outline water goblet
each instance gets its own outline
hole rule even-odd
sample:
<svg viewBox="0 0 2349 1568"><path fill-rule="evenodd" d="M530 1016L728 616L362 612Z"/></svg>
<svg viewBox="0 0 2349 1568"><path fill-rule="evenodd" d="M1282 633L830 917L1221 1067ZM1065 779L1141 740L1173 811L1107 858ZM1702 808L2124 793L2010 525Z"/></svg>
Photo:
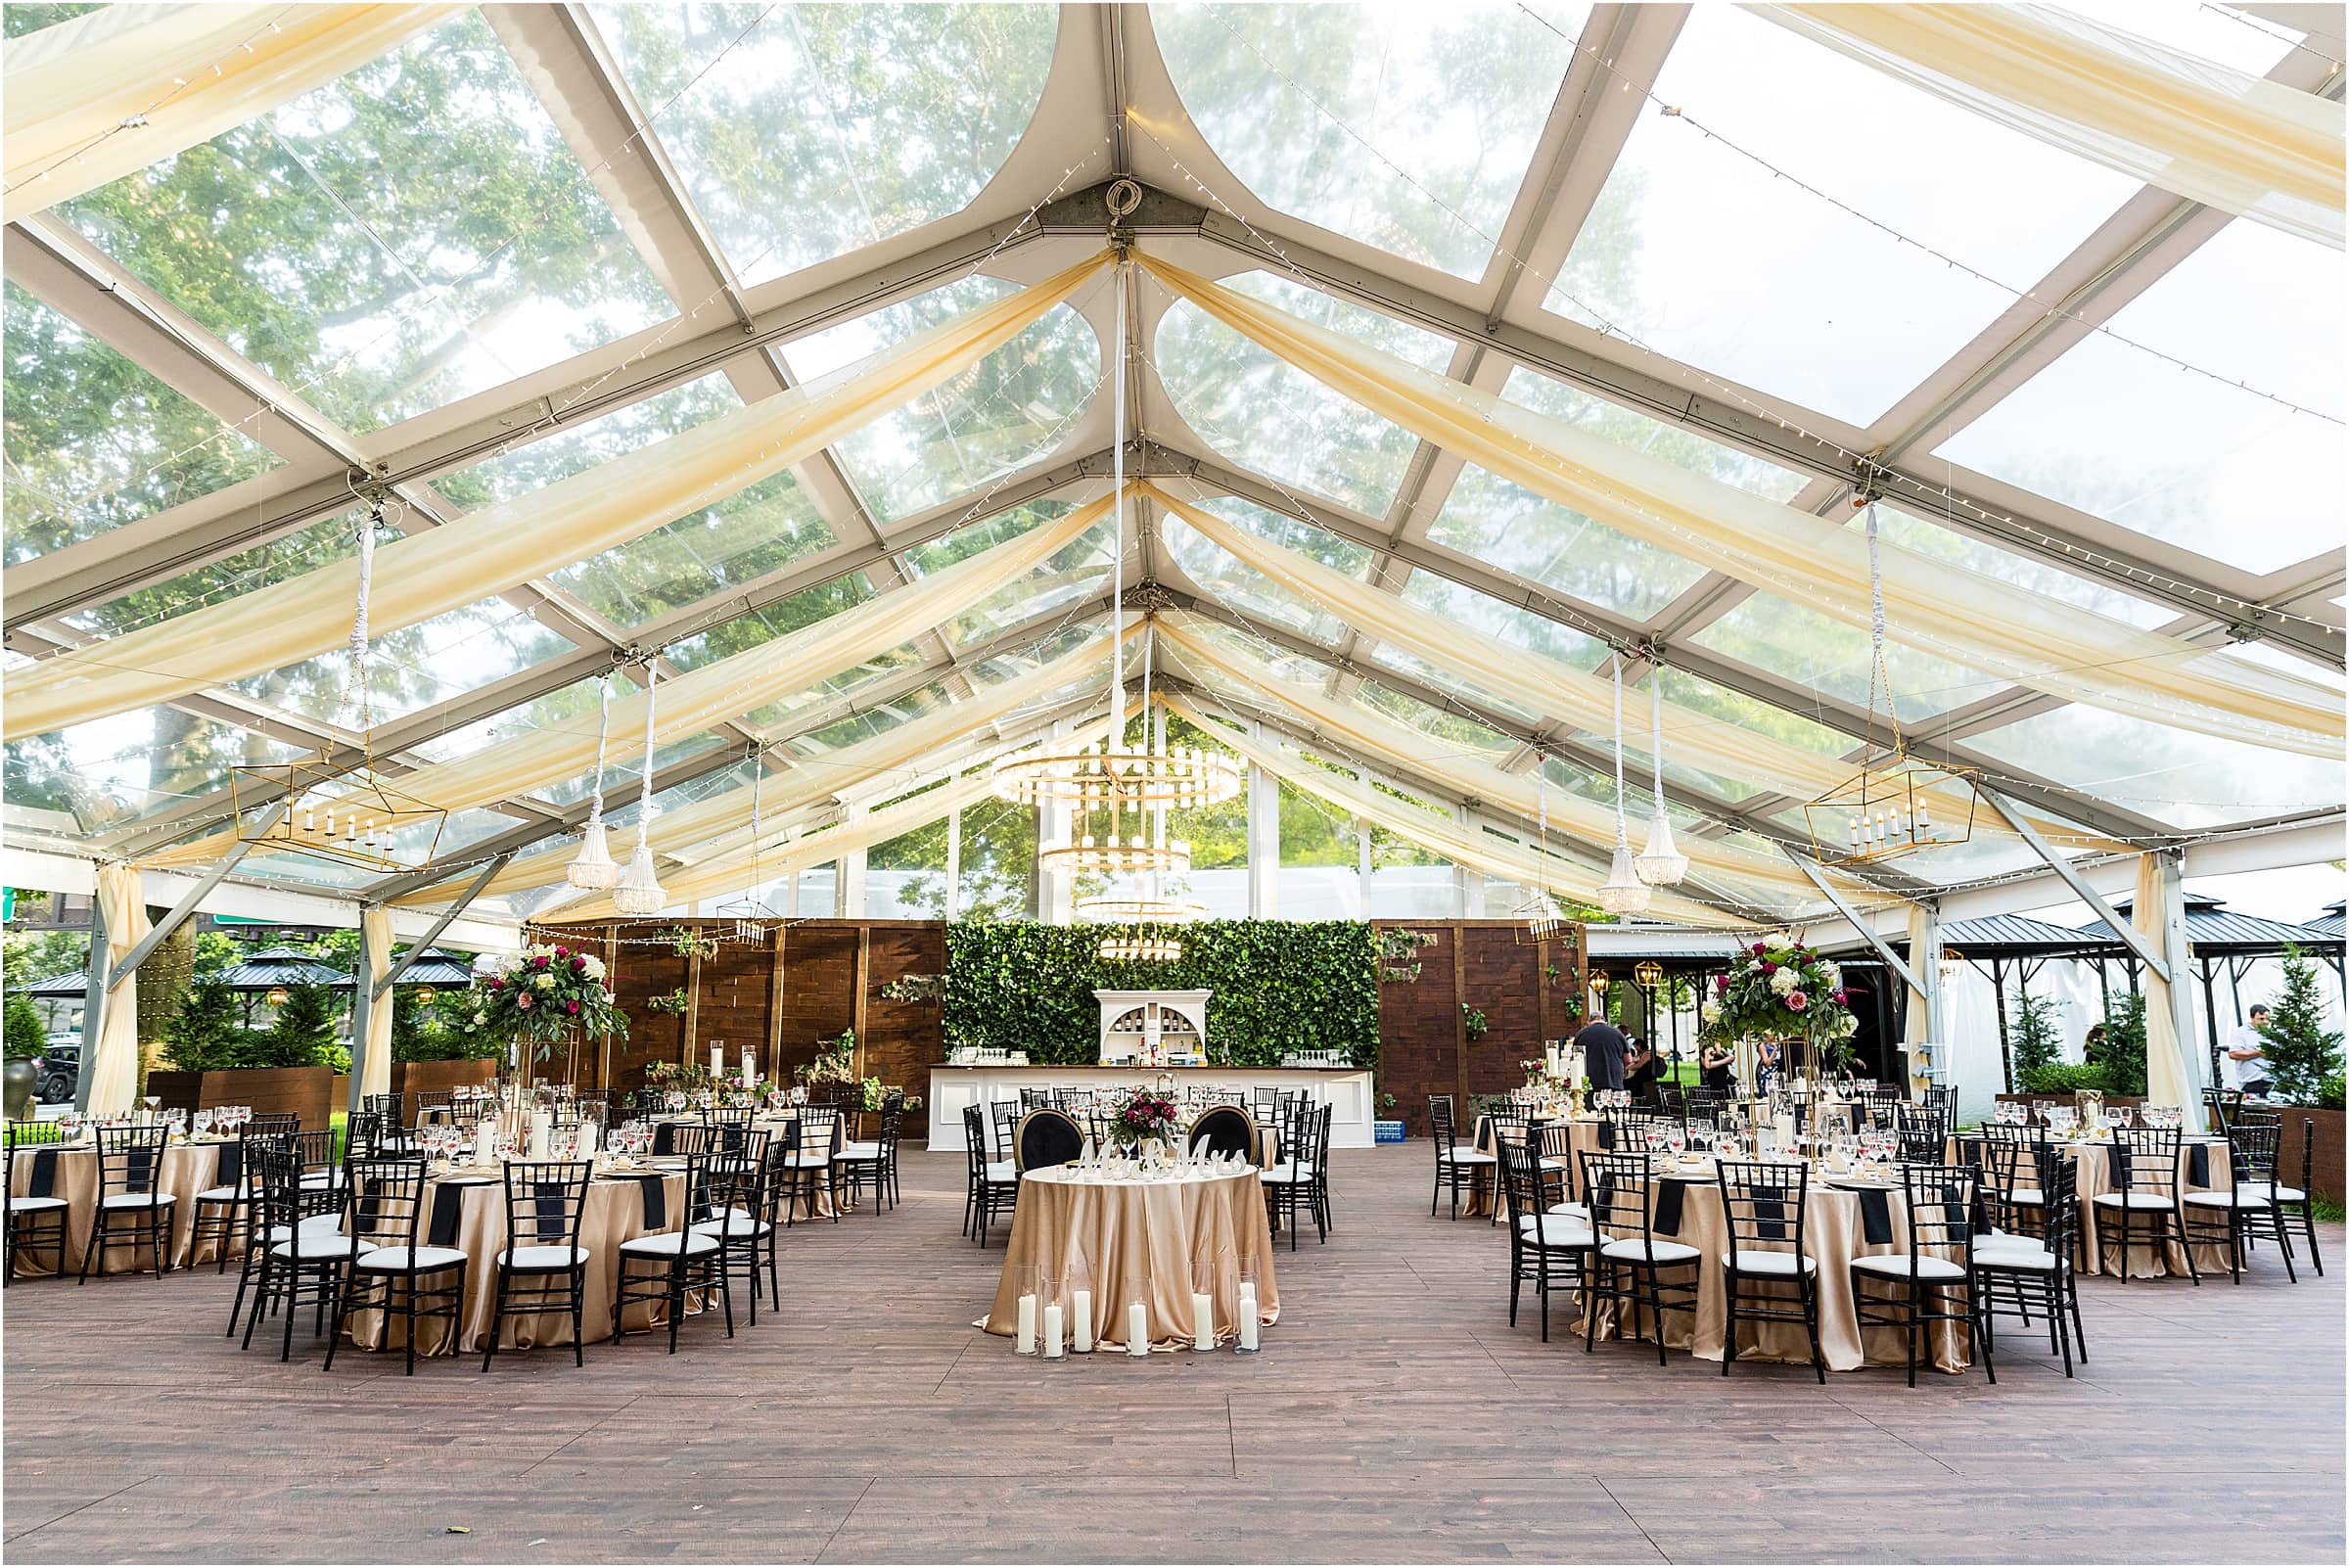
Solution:
<svg viewBox="0 0 2349 1568"><path fill-rule="evenodd" d="M200 1137L207 1136L210 1132L214 1122L214 1113L207 1109L199 1109L194 1116L192 1124L194 1135Z"/></svg>

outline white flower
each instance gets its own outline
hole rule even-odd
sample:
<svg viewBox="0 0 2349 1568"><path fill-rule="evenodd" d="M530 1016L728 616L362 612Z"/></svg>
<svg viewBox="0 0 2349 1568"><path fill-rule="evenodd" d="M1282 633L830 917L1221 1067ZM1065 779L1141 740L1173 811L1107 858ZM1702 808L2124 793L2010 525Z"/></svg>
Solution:
<svg viewBox="0 0 2349 1568"><path fill-rule="evenodd" d="M1822 961L1820 965L1824 987L1830 991L1843 989L1843 976L1839 965L1831 961Z"/></svg>
<svg viewBox="0 0 2349 1568"><path fill-rule="evenodd" d="M486 1025L486 1011L477 1011L473 1016L473 1024L478 1027Z"/></svg>
<svg viewBox="0 0 2349 1568"><path fill-rule="evenodd" d="M1790 967L1780 967L1770 979L1771 989L1777 996L1784 997L1799 988L1800 977L1797 971Z"/></svg>
<svg viewBox="0 0 2349 1568"><path fill-rule="evenodd" d="M582 955L584 967L581 972L591 979L601 980L607 971L602 959L593 955Z"/></svg>
<svg viewBox="0 0 2349 1568"><path fill-rule="evenodd" d="M1700 1004L1700 1016L1702 1021L1709 1024L1718 1020L1720 1016L1720 1006L1712 1000L1706 1000Z"/></svg>
<svg viewBox="0 0 2349 1568"><path fill-rule="evenodd" d="M1848 1038L1856 1034L1859 1028L1859 1022L1855 1014L1846 1012L1837 1021L1837 1032L1841 1037Z"/></svg>
<svg viewBox="0 0 2349 1568"><path fill-rule="evenodd" d="M533 983L535 989L542 992L554 990L556 982L556 976L549 971L535 976Z"/></svg>

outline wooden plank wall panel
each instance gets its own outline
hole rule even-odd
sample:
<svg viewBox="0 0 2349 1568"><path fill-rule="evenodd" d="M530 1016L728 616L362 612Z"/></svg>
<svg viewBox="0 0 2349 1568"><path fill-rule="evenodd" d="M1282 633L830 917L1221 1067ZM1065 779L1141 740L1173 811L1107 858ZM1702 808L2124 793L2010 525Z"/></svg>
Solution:
<svg viewBox="0 0 2349 1568"><path fill-rule="evenodd" d="M903 1084L909 1093L927 1098L929 1068L943 1059L942 1008L937 1001L895 1001L880 994L880 987L908 975L943 975L945 962L944 924L924 921L871 922L866 1004L865 1072L889 1084ZM910 1114L903 1130L906 1136L927 1135L926 1113Z"/></svg>
<svg viewBox="0 0 2349 1568"><path fill-rule="evenodd" d="M857 943L856 923L844 921L809 922L789 926L783 950L783 993L777 1075L786 1078L793 1069L813 1061L819 1041L831 1040L852 1026L855 1011L854 983Z"/></svg>
<svg viewBox="0 0 2349 1568"><path fill-rule="evenodd" d="M1377 921L1378 930L1403 928L1435 935L1436 943L1419 948L1414 955L1421 971L1418 979L1406 982L1381 981L1379 991L1380 1060L1379 1087L1397 1098L1396 1111L1412 1136L1429 1134L1427 1096L1436 1093L1452 1093L1457 1110L1465 1115L1464 1089L1456 1072L1453 1038L1458 1003L1452 981L1454 948L1459 937L1451 922L1434 921Z"/></svg>
<svg viewBox="0 0 2349 1568"><path fill-rule="evenodd" d="M1540 949L1517 945L1518 922L1484 920L1399 920L1374 922L1378 930L1406 929L1436 936L1436 943L1417 949L1418 980L1380 983L1380 1090L1394 1094L1407 1132L1415 1136L1430 1132L1425 1101L1430 1093L1452 1093L1463 1127L1467 1126L1467 1095L1502 1093L1523 1083L1522 1061L1540 1056L1542 1040L1570 1037L1581 1023L1568 1012L1569 999L1583 994L1584 933L1577 927L1572 948L1556 943ZM1456 1043L1462 1000L1485 1012L1489 1032L1460 1052ZM1560 973L1544 985L1543 964L1554 964Z"/></svg>
<svg viewBox="0 0 2349 1568"><path fill-rule="evenodd" d="M746 1048L757 1052L761 1070L772 1074L772 1063L767 1059L770 1018L770 976L774 961L770 945L727 940L702 961L695 1058L706 1063L712 1046L722 1042L727 1068L737 1067Z"/></svg>
<svg viewBox="0 0 2349 1568"><path fill-rule="evenodd" d="M686 960L665 946L622 942L609 971L620 1006L630 1020L627 1038L614 1040L612 1055L613 1090L629 1090L643 1086L645 1066L656 1060L680 1061L684 1042L684 1019L651 1012L644 1006L649 997L668 993L683 986L689 968Z"/></svg>

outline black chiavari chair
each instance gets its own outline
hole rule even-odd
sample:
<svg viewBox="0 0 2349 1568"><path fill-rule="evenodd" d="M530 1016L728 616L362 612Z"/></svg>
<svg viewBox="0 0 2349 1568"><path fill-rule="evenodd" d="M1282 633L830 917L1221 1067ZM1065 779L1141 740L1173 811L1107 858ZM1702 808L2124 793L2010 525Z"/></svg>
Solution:
<svg viewBox="0 0 2349 1568"><path fill-rule="evenodd" d="M327 1314L343 1290L343 1277L359 1247L345 1228L346 1215L307 1216L299 1157L288 1142L276 1141L261 1151L258 1196L259 1239L248 1248L248 1268L241 1276L237 1304L232 1306L231 1334L250 1280L254 1289L241 1347L250 1349L256 1324L274 1311L285 1315L280 1361L290 1360L294 1319L304 1301L313 1306L313 1332L324 1332Z"/></svg>
<svg viewBox="0 0 2349 1568"><path fill-rule="evenodd" d="M837 1187L845 1189L852 1202L860 1190L870 1188L873 1198L873 1213L877 1216L886 1200L894 1208L896 1196L892 1187L903 1113L900 1106L885 1106L880 1115L879 1137L873 1141L845 1141L833 1160L833 1178Z"/></svg>
<svg viewBox="0 0 2349 1568"><path fill-rule="evenodd" d="M2200 1284L2198 1269L2188 1237L2183 1198L2182 1134L2177 1129L2115 1129L2109 1153L2114 1166L2113 1189L2096 1194L2097 1261L2100 1269L2116 1235L2119 1241L2120 1272L2125 1278L2131 1245L2162 1246L2175 1241L2195 1286Z"/></svg>
<svg viewBox="0 0 2349 1568"><path fill-rule="evenodd" d="M2276 1191L2280 1130L2278 1120L2243 1114L2236 1118L2228 1134L2232 1179L2229 1189L2183 1192L2181 1202L2188 1228L2199 1239L2227 1247L2232 1281L2239 1286L2248 1242L2262 1234L2278 1242L2290 1282L2297 1282L2290 1239L2272 1195Z"/></svg>
<svg viewBox="0 0 2349 1568"><path fill-rule="evenodd" d="M2037 1168L2031 1178L2041 1197L2036 1216L2043 1229L2032 1236L1995 1229L1976 1239L1973 1254L1974 1289L1980 1305L1980 1326L1984 1342L1995 1346L1995 1317L2009 1311L2028 1324L2044 1314L2049 1323L2050 1350L2061 1353L2066 1378L2073 1377L2074 1342L2083 1364L2088 1359L2078 1301L2075 1240L2080 1222L2076 1168L2065 1151L2045 1144L2026 1148Z"/></svg>
<svg viewBox="0 0 2349 1568"><path fill-rule="evenodd" d="M495 1301L484 1351L483 1371L488 1371L509 1318L569 1311L576 1365L583 1366L583 1301L585 1267L591 1254L580 1244L580 1228L593 1168L591 1161L508 1161L503 1168L503 1191L507 1227L506 1246L495 1256Z"/></svg>
<svg viewBox="0 0 2349 1568"><path fill-rule="evenodd" d="M388 1336L394 1317L404 1328L404 1375L414 1375L419 1322L447 1321L452 1345L463 1321L468 1255L457 1247L429 1245L425 1236L425 1162L421 1155L392 1154L353 1159L347 1166L351 1237L358 1245L349 1267L342 1275L324 1368L330 1370L351 1311L381 1311Z"/></svg>
<svg viewBox="0 0 2349 1568"><path fill-rule="evenodd" d="M1914 1388L1921 1340L1940 1322L1963 1323L1980 1353L1989 1382L1997 1383L1989 1340L1982 1330L1980 1297L1974 1286L1974 1216L1980 1178L1972 1166L1915 1163L1903 1169L1903 1197L1908 1225L1908 1250L1904 1253L1861 1256L1851 1262L1856 1321L1863 1327L1885 1326L1906 1331L1908 1386ZM1870 1286L1889 1292L1871 1297Z"/></svg>
<svg viewBox="0 0 2349 1568"><path fill-rule="evenodd" d="M1596 1241L1587 1216L1547 1204L1548 1187L1538 1133L1514 1142L1504 1138L1498 1142L1501 1200L1509 1225L1511 1254L1510 1323L1515 1326L1522 1285L1533 1283L1540 1301L1542 1339L1548 1341L1548 1296L1555 1283L1572 1294L1583 1290L1587 1264Z"/></svg>
<svg viewBox="0 0 2349 1568"><path fill-rule="evenodd" d="M690 1289L714 1290L723 1305L726 1337L734 1337L729 1271L724 1265L724 1242L708 1228L710 1222L757 1212L736 1202L745 1196L740 1177L748 1161L742 1144L726 1151L721 1143L719 1153L702 1146L682 1151L685 1164L685 1212L675 1228L632 1237L618 1248L611 1343L618 1344L624 1330L625 1310L634 1303L665 1306L670 1355L675 1355Z"/></svg>
<svg viewBox="0 0 2349 1568"><path fill-rule="evenodd" d="M1642 1144L1638 1151L1587 1151L1582 1155L1583 1200L1589 1211L1597 1244L1589 1274L1589 1309L1586 1314L1586 1354L1594 1344L1598 1301L1630 1309L1619 1321L1627 1341L1639 1338L1643 1311L1653 1320L1659 1364L1666 1364L1665 1311L1696 1311L1702 1254L1694 1245L1655 1237L1653 1229L1653 1165ZM1690 1271L1684 1281L1677 1277L1683 1268Z"/></svg>
<svg viewBox="0 0 2349 1568"><path fill-rule="evenodd" d="M1716 1178L1728 1239L1723 1262L1727 1314L1722 1370L1725 1377L1737 1357L1737 1331L1740 1320L1800 1322L1807 1330L1816 1376L1823 1387L1825 1370L1819 1337L1817 1264L1804 1250L1808 1167L1800 1162L1723 1162L1718 1164ZM1792 1302L1781 1292L1792 1287Z"/></svg>
<svg viewBox="0 0 2349 1568"><path fill-rule="evenodd" d="M93 1264L116 1245L147 1245L157 1278L168 1271L176 1198L161 1187L162 1169L168 1134L168 1127L161 1125L95 1128L98 1179L95 1210L77 1282L85 1284Z"/></svg>
<svg viewBox="0 0 2349 1568"><path fill-rule="evenodd" d="M8 1124L6 1137L7 1221L5 1272L0 1272L0 1287L15 1280L19 1252L51 1253L54 1259L53 1274L62 1275L67 1269L67 1228L69 1203L55 1192L56 1146L62 1139L56 1123L23 1122ZM25 1173L21 1181L18 1174L21 1151Z"/></svg>

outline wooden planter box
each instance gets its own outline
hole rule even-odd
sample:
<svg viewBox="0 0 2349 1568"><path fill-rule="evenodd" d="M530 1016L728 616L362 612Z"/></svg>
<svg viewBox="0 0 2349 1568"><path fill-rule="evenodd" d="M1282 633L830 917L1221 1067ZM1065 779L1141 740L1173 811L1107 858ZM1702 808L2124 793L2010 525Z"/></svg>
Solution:
<svg viewBox="0 0 2349 1568"><path fill-rule="evenodd" d="M2298 1185L2304 1126L2315 1140L2310 1191L2315 1195L2339 1204L2349 1190L2349 1182L2344 1176L2344 1140L2345 1115L2343 1111L2282 1107L2282 1133L2279 1162L2279 1178L2284 1185Z"/></svg>
<svg viewBox="0 0 2349 1568"><path fill-rule="evenodd" d="M200 1073L157 1068L148 1075L147 1092L161 1097L163 1107L193 1111L230 1104L250 1106L256 1114L298 1114L303 1130L325 1130L331 1126L331 1114L342 1105L335 1097L334 1085L341 1081L330 1067L233 1070Z"/></svg>
<svg viewBox="0 0 2349 1568"><path fill-rule="evenodd" d="M477 1086L490 1083L495 1076L497 1064L494 1059L480 1059L393 1063L392 1084L393 1091L408 1097L423 1092L444 1092L462 1086ZM414 1107L411 1099L406 1106L407 1114L413 1117Z"/></svg>

